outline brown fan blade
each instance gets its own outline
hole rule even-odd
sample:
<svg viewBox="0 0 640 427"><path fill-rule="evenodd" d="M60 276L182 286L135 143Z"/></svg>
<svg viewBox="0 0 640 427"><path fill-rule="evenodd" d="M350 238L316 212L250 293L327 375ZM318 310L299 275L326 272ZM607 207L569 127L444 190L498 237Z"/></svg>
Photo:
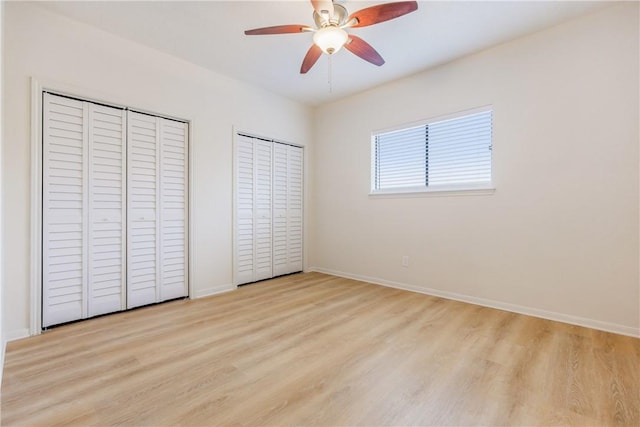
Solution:
<svg viewBox="0 0 640 427"><path fill-rule="evenodd" d="M375 24L396 18L417 10L418 6L417 1L401 1L403 2L390 3L374 6L357 11L351 14L348 19L348 22L355 19L354 24L350 27L362 27Z"/></svg>
<svg viewBox="0 0 640 427"><path fill-rule="evenodd" d="M307 53L303 61L300 71L301 74L304 74L308 72L318 60L322 53L322 51L317 45L313 44Z"/></svg>
<svg viewBox="0 0 640 427"><path fill-rule="evenodd" d="M279 25L281 26L276 26L260 28L248 30L244 31L245 35L266 35L279 34L298 33L311 30L311 28L305 25Z"/></svg>
<svg viewBox="0 0 640 427"><path fill-rule="evenodd" d="M334 13L334 9L333 2L332 0L311 0L311 3L314 9L318 14L318 15L322 15L322 11L327 11L329 15L329 17L333 17Z"/></svg>
<svg viewBox="0 0 640 427"><path fill-rule="evenodd" d="M384 60L374 48L366 42L360 38L354 35L350 34L349 37L349 41L343 46L348 50L357 56L375 65L380 66L386 62Z"/></svg>

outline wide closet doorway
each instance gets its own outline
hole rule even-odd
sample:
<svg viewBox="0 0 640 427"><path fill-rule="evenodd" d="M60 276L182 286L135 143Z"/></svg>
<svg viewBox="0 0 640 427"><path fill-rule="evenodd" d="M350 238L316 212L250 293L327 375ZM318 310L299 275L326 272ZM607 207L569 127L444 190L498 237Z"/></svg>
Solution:
<svg viewBox="0 0 640 427"><path fill-rule="evenodd" d="M235 133L234 168L234 206L234 280L236 285L241 285L278 276L303 271L303 151L302 147L239 133Z"/></svg>
<svg viewBox="0 0 640 427"><path fill-rule="evenodd" d="M188 291L188 123L51 93L43 92L42 107L42 328L186 296Z"/></svg>

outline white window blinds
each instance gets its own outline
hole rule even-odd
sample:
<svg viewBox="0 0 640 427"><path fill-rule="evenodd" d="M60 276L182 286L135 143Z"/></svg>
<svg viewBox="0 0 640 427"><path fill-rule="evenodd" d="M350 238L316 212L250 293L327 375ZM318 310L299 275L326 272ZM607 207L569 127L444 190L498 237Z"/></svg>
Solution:
<svg viewBox="0 0 640 427"><path fill-rule="evenodd" d="M375 135L375 151L376 155L375 176L376 189L427 186L428 136L427 126L420 126L391 132Z"/></svg>
<svg viewBox="0 0 640 427"><path fill-rule="evenodd" d="M492 154L492 109L471 113L465 113L445 119L429 121L423 124L402 129L373 134L373 151L372 191L388 192L433 189L467 189L491 186Z"/></svg>

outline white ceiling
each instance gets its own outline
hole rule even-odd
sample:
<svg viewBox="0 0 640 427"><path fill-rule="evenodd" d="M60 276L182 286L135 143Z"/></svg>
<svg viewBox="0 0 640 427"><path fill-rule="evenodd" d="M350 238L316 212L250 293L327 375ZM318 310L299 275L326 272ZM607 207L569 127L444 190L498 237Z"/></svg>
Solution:
<svg viewBox="0 0 640 427"><path fill-rule="evenodd" d="M42 7L117 35L162 51L220 73L228 75L306 104L317 105L388 82L545 28L605 6L611 2L553 1L508 2L464 1L420 1L418 11L393 20L368 27L349 30L374 46L387 62L381 67L372 66L344 49L332 56L332 92L329 86L329 59L325 54L307 75L299 74L301 62L312 42L312 33L257 36L244 36L244 29L284 24L312 24L312 8L309 0L275 1L58 1L37 3ZM385 1L339 0L351 12Z"/></svg>

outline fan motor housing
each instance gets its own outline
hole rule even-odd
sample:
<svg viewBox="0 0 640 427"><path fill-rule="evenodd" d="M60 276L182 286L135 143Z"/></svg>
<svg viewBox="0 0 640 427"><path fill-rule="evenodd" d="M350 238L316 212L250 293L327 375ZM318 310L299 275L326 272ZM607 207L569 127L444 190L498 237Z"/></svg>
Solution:
<svg viewBox="0 0 640 427"><path fill-rule="evenodd" d="M313 19L315 23L317 28L323 28L330 25L340 26L345 24L348 14L347 10L344 6L334 3L334 12L333 17L326 16L326 18L321 15L316 11L314 9L313 15Z"/></svg>

